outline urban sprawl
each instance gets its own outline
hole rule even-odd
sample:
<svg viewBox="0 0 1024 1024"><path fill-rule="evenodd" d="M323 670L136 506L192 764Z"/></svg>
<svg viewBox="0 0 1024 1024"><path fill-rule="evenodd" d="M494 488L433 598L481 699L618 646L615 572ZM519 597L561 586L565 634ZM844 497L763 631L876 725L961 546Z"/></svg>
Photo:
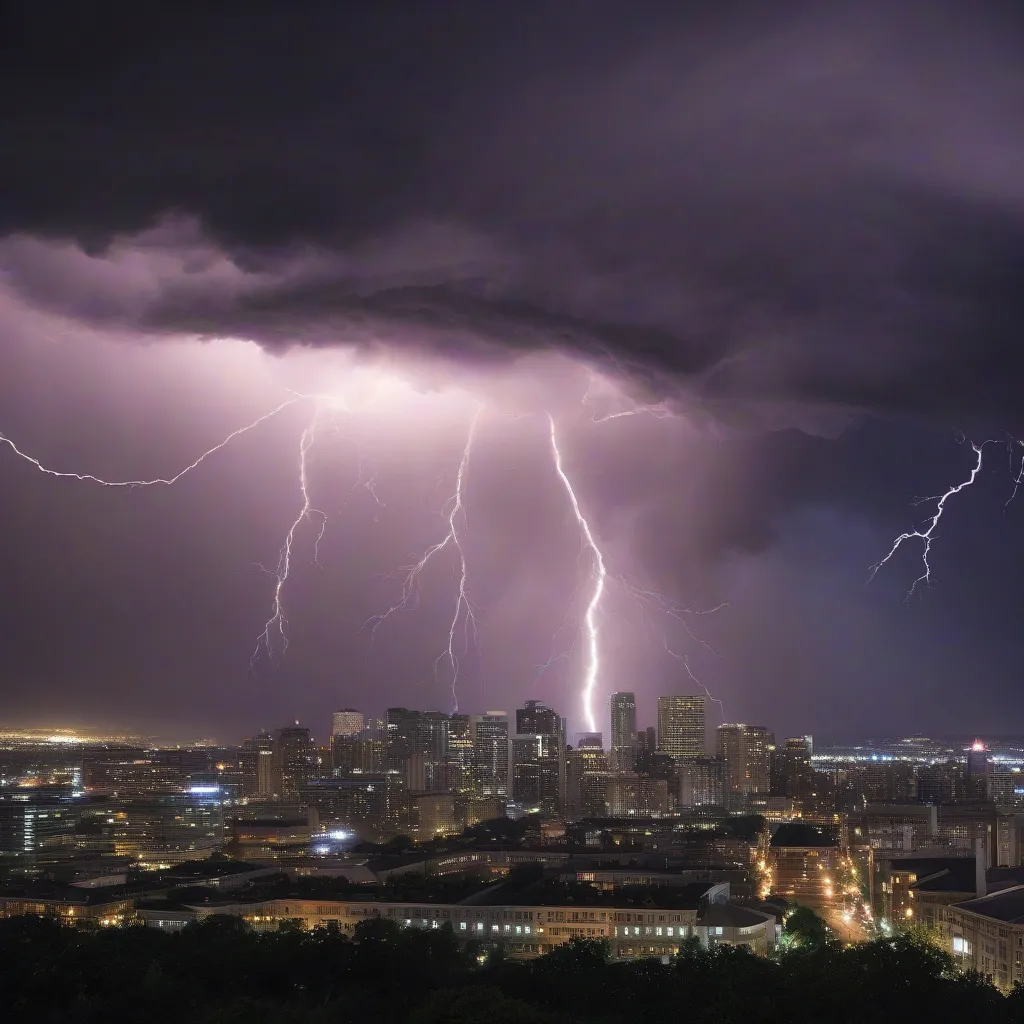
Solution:
<svg viewBox="0 0 1024 1024"><path fill-rule="evenodd" d="M609 700L609 733L569 734L557 711L533 699L515 711L470 715L391 708L374 720L353 709L335 711L326 743L298 723L247 738L238 746L206 744L167 747L128 738L10 730L0 736L0 916L51 916L70 926L90 929L137 924L172 932L217 914L238 918L257 931L328 928L352 935L360 922L381 917L405 928L450 928L460 937L517 958L539 956L575 938L604 939L616 959L671 956L686 939L770 955L786 937L781 924L798 904L818 912L839 941L853 943L910 929L926 932L964 967L982 972L1005 992L1024 979L1024 742L942 741L914 737L816 749L810 736L782 738L759 725L719 724L709 745L705 695L660 696L655 727L638 728L635 695L616 692Z"/></svg>

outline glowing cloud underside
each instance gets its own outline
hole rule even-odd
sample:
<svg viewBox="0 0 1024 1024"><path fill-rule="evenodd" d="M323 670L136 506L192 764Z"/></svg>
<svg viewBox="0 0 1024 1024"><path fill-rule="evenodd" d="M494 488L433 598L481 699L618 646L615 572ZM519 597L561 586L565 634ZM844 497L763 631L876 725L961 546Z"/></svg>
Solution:
<svg viewBox="0 0 1024 1024"><path fill-rule="evenodd" d="M566 491L583 537L592 554L594 563L594 588L584 616L585 629L587 641L587 657L582 696L583 711L588 730L592 732L597 731L593 708L593 698L600 668L600 650L597 614L606 585L607 573L603 555L582 512L573 487L564 469L558 443L554 417L549 414L550 441L555 469Z"/></svg>

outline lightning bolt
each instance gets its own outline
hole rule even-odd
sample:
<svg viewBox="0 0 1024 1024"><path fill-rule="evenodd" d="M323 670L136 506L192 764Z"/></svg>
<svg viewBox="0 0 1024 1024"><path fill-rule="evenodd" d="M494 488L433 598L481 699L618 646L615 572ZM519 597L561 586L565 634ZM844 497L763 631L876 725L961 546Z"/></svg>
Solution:
<svg viewBox="0 0 1024 1024"><path fill-rule="evenodd" d="M946 508L948 500L974 484L983 467L983 451L986 445L994 442L989 440L978 444L969 442L975 455L975 463L967 477L959 483L950 486L943 494L917 500L914 505L929 501L936 501L935 512L931 518L925 521L928 525L923 529L917 529L900 534L895 540L888 553L872 567L869 578L869 582L874 579L879 570L890 560L905 542L913 540L920 540L922 544L922 558L923 572L913 583L906 595L906 600L912 596L920 584L931 584L931 570L930 557L936 529Z"/></svg>
<svg viewBox="0 0 1024 1024"><path fill-rule="evenodd" d="M592 400L592 394L598 383L597 378L591 377L586 391L581 401L582 405L591 411L592 422L596 424L602 423L612 420L640 415L649 415L654 418L659 419L677 418L675 414L665 401L654 403L634 405L630 408L612 412L601 415Z"/></svg>
<svg viewBox="0 0 1024 1024"><path fill-rule="evenodd" d="M356 478L341 508L343 512L355 495L360 491L368 495L375 504L374 521L379 521L381 510L385 508L385 504L378 495L376 489L378 474L374 472L368 476L364 475L363 459L360 455L358 461Z"/></svg>
<svg viewBox="0 0 1024 1024"><path fill-rule="evenodd" d="M550 441L555 470L569 498L572 509L586 546L590 549L593 561L595 585L584 615L584 625L587 641L587 656L582 695L583 712L590 732L596 731L596 724L592 705L600 666L599 634L596 617L605 589L607 574L604 558L586 518L583 514L573 487L564 469L557 439L557 432L554 417L549 414Z"/></svg>
<svg viewBox="0 0 1024 1024"><path fill-rule="evenodd" d="M688 658L685 654L681 654L676 651L669 645L667 635L664 639L664 648L667 654L679 661L683 666L690 680L704 691L708 698L719 706L723 723L726 721L724 709L724 705L721 699L714 697L706 685L699 679L695 675L690 666Z"/></svg>
<svg viewBox="0 0 1024 1024"><path fill-rule="evenodd" d="M1014 482L1013 490L1009 498L1004 505L1004 509L1010 505L1015 499L1024 479L1024 454L1022 454L1020 468ZM1011 470L1012 468L1012 449L1013 441L1010 442L1011 462ZM1024 441L1018 440L1016 443L1024 447Z"/></svg>
<svg viewBox="0 0 1024 1024"><path fill-rule="evenodd" d="M290 406L305 399L303 395L288 400L253 421L234 431L173 476L164 478L124 480L109 480L87 473L68 472L55 470L45 466L37 459L21 450L9 437L0 432L0 444L5 444L18 456L44 474L59 478L69 478L84 482L92 482L106 487L121 488L147 487L161 485L170 486L198 467L210 456L218 452L239 436L252 430Z"/></svg>
<svg viewBox="0 0 1024 1024"><path fill-rule="evenodd" d="M458 579L456 598L446 647L433 662L435 674L441 661L447 657L452 673L451 691L454 711L458 712L457 687L460 669L459 655L456 651L456 636L461 622L463 629L463 655L468 651L471 635L474 643L479 643L476 616L467 588L467 563L461 535L466 526L466 514L463 500L464 480L471 456L482 408L478 407L471 422L466 443L457 470L454 492L445 503L448 530L444 537L421 554L416 562L402 570L405 574L400 600L385 611L368 619L363 627L370 629L371 642L379 627L397 612L412 609L418 604L420 581L423 572L434 556L451 547L456 552Z"/></svg>
<svg viewBox="0 0 1024 1024"><path fill-rule="evenodd" d="M264 570L275 579L271 616L267 621L250 659L250 668L254 667L261 650L265 650L274 659L273 633L280 637L282 654L288 650L287 623L282 604L282 592L291 572L292 550L297 530L303 522L315 516L320 517L320 528L314 543L314 563L319 566L319 545L323 537L327 521L326 514L312 506L309 490L307 467L307 456L315 440L321 410L318 406L310 423L301 434L299 449L299 479L302 507L287 532L279 554L276 570Z"/></svg>

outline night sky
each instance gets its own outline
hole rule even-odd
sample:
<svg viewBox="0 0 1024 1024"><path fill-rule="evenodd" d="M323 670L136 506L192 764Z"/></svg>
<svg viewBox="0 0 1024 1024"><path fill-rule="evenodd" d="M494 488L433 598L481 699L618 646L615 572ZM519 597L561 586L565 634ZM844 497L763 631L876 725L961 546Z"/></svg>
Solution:
<svg viewBox="0 0 1024 1024"><path fill-rule="evenodd" d="M461 710L511 709L530 696L552 703L580 730L594 564L552 462L547 414L553 415L564 463L610 576L597 616L601 659L594 702L604 731L609 692L636 690L641 724L653 722L657 693L696 692L677 653L735 720L762 722L782 733L1023 732L1024 492L1010 505L1024 438L1024 23L1019 4L982 0L714 3L591 0L152 4L13 0L0 18L0 433L49 468L117 480L171 477L237 428L304 394L170 486L116 488L45 475L0 444L0 716L5 724L92 724L229 739L299 718L322 736L336 706L452 708L448 637L458 591L457 553L450 543L423 572L416 598L372 632L363 623L402 599L402 568L446 535L457 468L479 406L458 522L480 643L456 628ZM311 506L328 516L315 565L318 515L299 523L283 595L288 642L249 660L272 607L279 547L301 508L299 440L315 419L306 470ZM965 480L985 439L983 473L948 503L931 548L932 584L904 597L921 571L920 542L909 544L869 581L896 536L934 513L911 502Z"/></svg>

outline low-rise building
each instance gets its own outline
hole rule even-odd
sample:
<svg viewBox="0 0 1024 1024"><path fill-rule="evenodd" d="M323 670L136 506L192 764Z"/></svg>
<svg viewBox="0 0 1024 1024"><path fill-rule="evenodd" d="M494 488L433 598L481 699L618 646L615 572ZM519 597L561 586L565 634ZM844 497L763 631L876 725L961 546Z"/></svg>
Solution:
<svg viewBox="0 0 1024 1024"><path fill-rule="evenodd" d="M939 929L942 943L964 969L972 969L987 977L1002 991L1009 992L1016 984L1024 982L1024 885L1017 885L985 896L942 908Z"/></svg>
<svg viewBox="0 0 1024 1024"><path fill-rule="evenodd" d="M8 887L0 892L0 918L31 916L50 918L68 926L87 929L125 925L135 923L135 909L138 892L121 885L92 889L75 886L58 886L40 882L18 887Z"/></svg>
<svg viewBox="0 0 1024 1024"><path fill-rule="evenodd" d="M173 931L216 914L240 917L255 930L270 931L279 929L283 923L306 930L331 927L352 935L359 922L371 919L391 920L401 927L432 929L450 926L458 938L479 941L485 949L500 945L509 956L521 958L541 955L575 938L602 939L608 941L613 958L622 959L673 955L685 940L696 937L703 945L726 944L741 945L766 956L775 946L775 918L770 914L728 903L728 886L697 883L667 892L655 901L648 896L631 901L620 891L603 898L596 890L586 903L547 903L527 898L501 901L501 894L485 890L476 897L456 903L436 903L423 901L335 900L297 896L248 901L208 900L198 903L151 902L139 904L138 917L146 926Z"/></svg>

